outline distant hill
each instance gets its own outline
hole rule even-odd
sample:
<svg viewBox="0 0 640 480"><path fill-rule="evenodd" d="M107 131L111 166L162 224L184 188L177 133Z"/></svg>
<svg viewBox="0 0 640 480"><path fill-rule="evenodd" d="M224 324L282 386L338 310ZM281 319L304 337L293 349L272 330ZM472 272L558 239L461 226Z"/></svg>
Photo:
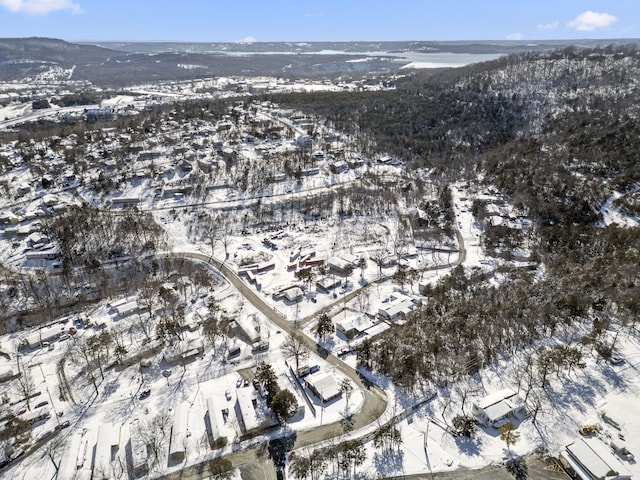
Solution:
<svg viewBox="0 0 640 480"><path fill-rule="evenodd" d="M394 72L410 61L404 55L444 53L472 55L497 55L533 51L548 51L573 45L590 48L603 45L638 43L638 40L602 40L525 42L521 41L445 42L295 42L235 43L105 42L97 45L72 43L56 39L32 37L0 39L0 81L22 80L39 77L89 81L99 86L118 87L158 80L181 80L219 76L268 76L295 77L330 76L374 72Z"/></svg>
<svg viewBox="0 0 640 480"><path fill-rule="evenodd" d="M0 64L11 63L19 63L27 61L52 62L67 66L87 62L94 62L98 59L106 59L114 55L123 55L122 53L99 46L70 43L62 40L36 37L28 38L0 38Z"/></svg>
<svg viewBox="0 0 640 480"><path fill-rule="evenodd" d="M330 75L353 72L387 71L399 68L403 64L390 57L365 55L357 56L344 53L319 55L275 51L266 55L254 52L241 55L230 55L221 51L190 51L187 44L159 44L161 48L151 48L154 44L135 44L126 49L124 44L109 44L120 49L84 44L76 44L54 39L42 38L13 38L0 40L0 81L19 80L45 74L55 67L69 70L67 80L87 80L97 85L115 87L160 80L178 80L229 75L256 76L267 75L288 77ZM363 60L353 63L354 58ZM183 45L182 50L174 45Z"/></svg>

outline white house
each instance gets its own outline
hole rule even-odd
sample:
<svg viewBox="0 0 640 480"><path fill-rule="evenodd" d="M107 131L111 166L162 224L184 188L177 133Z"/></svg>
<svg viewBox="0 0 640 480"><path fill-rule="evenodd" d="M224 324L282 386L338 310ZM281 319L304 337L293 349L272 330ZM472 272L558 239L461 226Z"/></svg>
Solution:
<svg viewBox="0 0 640 480"><path fill-rule="evenodd" d="M488 395L478 401L473 403L473 413L480 423L486 426L497 427L507 422L511 416L521 419L526 418L526 409L524 403L517 393L510 389L504 389Z"/></svg>
<svg viewBox="0 0 640 480"><path fill-rule="evenodd" d="M300 287L294 287L285 291L284 297L290 302L296 302L300 301L303 297L304 293Z"/></svg>
<svg viewBox="0 0 640 480"><path fill-rule="evenodd" d="M188 433L188 423L189 403L185 402L181 402L174 410L174 417L172 427L169 454L172 459L180 461L184 458L186 451L186 444Z"/></svg>
<svg viewBox="0 0 640 480"><path fill-rule="evenodd" d="M271 411L267 406L265 401L259 397L257 391L251 386L247 387L236 389L237 395L236 410L237 416L240 421L242 428L245 433L255 432L277 424L277 421Z"/></svg>
<svg viewBox="0 0 640 480"><path fill-rule="evenodd" d="M208 397L206 401L207 411L207 416L209 423L209 430L212 448L224 446L227 442L226 435L223 434L220 427L222 419L221 414L221 410L218 410L212 397Z"/></svg>
<svg viewBox="0 0 640 480"><path fill-rule="evenodd" d="M366 315L349 315L345 318L341 318L334 321L337 330L350 339L370 328L374 325L373 321Z"/></svg>
<svg viewBox="0 0 640 480"><path fill-rule="evenodd" d="M565 450L561 452L560 459L562 463L576 474L576 478L583 480L630 480L632 477L628 470L612 452L610 448L599 439L595 438L580 438L565 447Z"/></svg>
<svg viewBox="0 0 640 480"><path fill-rule="evenodd" d="M112 472L112 462L115 452L119 448L120 438L120 427L112 424L102 423L98 427L97 442L95 448L95 454L93 468L93 478L111 478Z"/></svg>
<svg viewBox="0 0 640 480"><path fill-rule="evenodd" d="M386 304L379 308L378 313L379 317L384 320L396 322L403 320L408 313L413 309L414 305L413 300L408 296L395 292Z"/></svg>

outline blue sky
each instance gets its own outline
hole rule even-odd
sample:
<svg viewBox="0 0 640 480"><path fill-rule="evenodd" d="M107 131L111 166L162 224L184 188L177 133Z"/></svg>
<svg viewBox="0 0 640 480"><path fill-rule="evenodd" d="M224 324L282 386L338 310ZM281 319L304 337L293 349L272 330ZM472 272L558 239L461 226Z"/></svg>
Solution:
<svg viewBox="0 0 640 480"><path fill-rule="evenodd" d="M640 0L628 0L355 0L290 1L278 0L0 0L0 37L42 36L60 38L71 41L180 41L225 42L248 41L287 41L428 40L466 40L618 38L640 38Z"/></svg>

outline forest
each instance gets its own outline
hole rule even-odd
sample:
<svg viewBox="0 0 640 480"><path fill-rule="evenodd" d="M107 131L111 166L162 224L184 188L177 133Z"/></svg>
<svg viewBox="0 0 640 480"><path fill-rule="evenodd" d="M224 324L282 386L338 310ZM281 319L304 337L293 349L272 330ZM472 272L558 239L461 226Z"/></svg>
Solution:
<svg viewBox="0 0 640 480"><path fill-rule="evenodd" d="M580 352L595 348L605 359L615 347L615 341L605 335L608 327L620 333L636 326L639 310L640 235L637 228L602 224L601 207L616 192L623 194L615 203L636 215L638 210L640 126L638 119L640 53L634 46L585 50L571 48L551 53L524 53L451 71L410 75L397 79L396 90L355 94L327 93L279 96L276 102L324 117L338 128L357 134L369 154L390 154L406 160L408 168L428 167L443 186L462 177L480 183L479 189L491 188L500 192L533 221L530 260L544 267L543 276L523 269L492 274L493 282L483 274L458 269L436 286L425 290L428 300L406 323L358 347L359 364L388 375L408 389L430 382L447 382L494 362L503 354L517 351L542 339L561 334ZM485 246L522 241L505 227L486 230ZM538 369L549 368L541 351ZM556 356L556 368L567 368L563 360Z"/></svg>

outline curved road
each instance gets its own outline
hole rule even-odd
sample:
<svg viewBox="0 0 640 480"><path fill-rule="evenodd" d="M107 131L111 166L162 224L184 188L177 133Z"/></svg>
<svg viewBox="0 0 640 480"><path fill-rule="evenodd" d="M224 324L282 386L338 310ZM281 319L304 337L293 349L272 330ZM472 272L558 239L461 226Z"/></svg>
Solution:
<svg viewBox="0 0 640 480"><path fill-rule="evenodd" d="M318 344L308 336L300 335L308 348L321 354L325 360L351 379L364 395L364 406L354 417L353 429L357 430L374 422L384 413L387 403L386 393L373 384L365 386L357 372L343 361L328 352L322 352ZM207 263L213 267L231 283L248 301L271 321L284 331L290 334L298 330L271 307L230 268L224 262L210 256L196 252L183 252L165 255L186 258ZM275 478L274 466L267 461L265 449L255 445L224 456L236 467L240 468L244 478L269 479ZM341 426L337 422L296 433L294 449L317 443L341 435ZM178 474L171 474L164 478L199 479L208 478L205 464L191 466ZM457 229L456 234L459 247L459 255L455 262L442 266L426 267L424 271L435 270L460 265L466 260L466 251L463 237ZM321 310L325 311L340 303L354 299L363 289L352 291L345 297ZM382 278L368 285L387 280L389 278ZM305 321L319 314L317 311Z"/></svg>

